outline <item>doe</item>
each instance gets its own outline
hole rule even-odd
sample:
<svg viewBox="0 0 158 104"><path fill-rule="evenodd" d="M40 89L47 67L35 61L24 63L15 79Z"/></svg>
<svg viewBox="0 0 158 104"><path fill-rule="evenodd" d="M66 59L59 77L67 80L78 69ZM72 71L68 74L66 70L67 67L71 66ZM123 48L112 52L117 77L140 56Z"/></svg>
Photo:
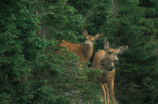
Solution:
<svg viewBox="0 0 158 104"><path fill-rule="evenodd" d="M86 29L82 28L82 34L85 38L84 43L84 45L80 44L76 44L70 43L64 40L62 40L62 44L59 45L67 48L65 49L69 50L68 51L73 53L77 56L79 56L79 60L82 61L86 62L89 61L89 60L91 57L93 53L93 49L94 41L100 39L100 38L103 34L103 32L101 33L96 34L95 36L90 36L88 33Z"/></svg>
<svg viewBox="0 0 158 104"><path fill-rule="evenodd" d="M118 62L119 60L117 56L117 54L121 54L129 47L127 46L123 46L117 49L115 49L109 48L109 41L105 38L104 42L104 46L105 50L101 50L96 53L95 52L94 58L92 64L92 66L94 69L97 68L102 70L102 74L97 78L100 86L101 86L102 92L103 92L104 102L106 104L109 104L109 91L110 89L110 93L112 100L112 104L115 104L114 97L114 79L115 69L114 62ZM107 103L106 102L107 100Z"/></svg>

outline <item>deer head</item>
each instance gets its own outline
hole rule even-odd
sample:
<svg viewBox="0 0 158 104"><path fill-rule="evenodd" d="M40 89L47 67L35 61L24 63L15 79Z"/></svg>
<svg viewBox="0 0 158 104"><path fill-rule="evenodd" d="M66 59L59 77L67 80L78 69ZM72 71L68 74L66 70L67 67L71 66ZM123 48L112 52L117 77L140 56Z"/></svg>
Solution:
<svg viewBox="0 0 158 104"><path fill-rule="evenodd" d="M84 43L85 47L88 48L92 47L93 48L94 41L100 39L100 38L103 34L103 32L101 33L99 33L94 36L90 36L87 31L86 29L82 28L82 34L85 38Z"/></svg>
<svg viewBox="0 0 158 104"><path fill-rule="evenodd" d="M106 53L105 57L107 61L111 62L115 62L118 63L119 61L118 56L117 58L117 54L122 54L128 47L129 46L124 46L120 47L117 49L115 49L109 48L109 40L108 42L107 38L105 38L104 43L104 48L106 52Z"/></svg>

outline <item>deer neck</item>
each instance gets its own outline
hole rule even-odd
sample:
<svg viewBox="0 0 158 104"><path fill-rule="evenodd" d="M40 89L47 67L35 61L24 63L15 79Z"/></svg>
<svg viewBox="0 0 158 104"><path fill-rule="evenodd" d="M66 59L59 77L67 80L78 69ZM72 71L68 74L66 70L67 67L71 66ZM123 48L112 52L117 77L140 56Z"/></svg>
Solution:
<svg viewBox="0 0 158 104"><path fill-rule="evenodd" d="M90 57L91 58L93 51L93 46L89 47L84 46L84 55L86 59L86 61L89 61Z"/></svg>

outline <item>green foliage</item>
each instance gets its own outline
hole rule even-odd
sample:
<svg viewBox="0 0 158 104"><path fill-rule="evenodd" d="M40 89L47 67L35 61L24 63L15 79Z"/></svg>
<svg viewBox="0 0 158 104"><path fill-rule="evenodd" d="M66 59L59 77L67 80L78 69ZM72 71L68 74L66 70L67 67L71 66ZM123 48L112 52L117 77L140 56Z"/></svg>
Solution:
<svg viewBox="0 0 158 104"><path fill-rule="evenodd" d="M157 102L157 99L154 98L154 96L150 96L148 90L147 91L148 87L143 85L145 84L143 80L147 77L151 78L154 82L153 75L154 74L157 68L155 64L156 64L157 57L155 54L154 58L152 52L156 46L156 44L152 42L156 42L153 36L156 34L157 29L154 25L153 19L147 18L146 16L147 12L145 7L144 9L144 4L143 5L141 0L141 2L128 0L117 0L115 3L117 10L115 17L111 17L114 15L109 13L108 22L104 23L108 31L107 34L111 34L115 35L110 39L115 42L113 43L115 47L121 46L124 45L128 45L129 49L119 58L121 63L116 67L116 78L115 83L116 81L116 87L114 87L120 90L116 90L115 95L116 99L120 101L121 103L122 104L153 104ZM144 2L147 5L144 0L143 4Z"/></svg>
<svg viewBox="0 0 158 104"><path fill-rule="evenodd" d="M76 60L77 57L73 54L66 51L61 51L62 47L59 46L59 45L63 39L68 41L70 42L74 42L78 43L76 38L82 38L81 34L81 30L84 19L81 14L74 14L77 10L72 7L65 2L67 2L66 0L62 1L57 1L59 0L54 1L50 0L45 0L45 2L42 1L37 5L41 7L38 11L40 16L41 16L41 20L40 24L41 28L40 32L41 32L40 36L45 38L47 44L41 56L38 60L39 60L40 66L38 63L35 67L34 65L33 77L34 79L39 80L48 80L47 86L51 86L54 90L52 92L52 97L54 94L54 99L52 102L59 104L68 104L74 102L79 102L79 101L83 102L86 100L91 100L95 95L95 88L99 86L96 83L96 81L88 81L88 77L86 73L90 76L94 76L94 80L98 74L96 74L100 72L95 71L96 75L88 74L90 70L87 66L84 66L84 64L85 63L81 64ZM42 94L39 94L43 92L38 92L37 94L34 102L40 100L35 100ZM42 101L44 102L43 98ZM35 86L37 85L36 83Z"/></svg>
<svg viewBox="0 0 158 104"><path fill-rule="evenodd" d="M45 29L49 35L46 36L50 38L50 39L63 40L69 40L69 42L76 40L77 38L75 34L78 34L78 31L81 31L81 27L84 21L84 20L80 14L75 14L75 13L77 10L67 4L67 0L61 1L52 2L52 0L46 0L44 3L44 12L45 12L41 20L45 22L45 26L43 26L47 29Z"/></svg>
<svg viewBox="0 0 158 104"><path fill-rule="evenodd" d="M128 44L129 48L126 52L119 56L120 64L116 65L115 92L115 98L122 104L156 104L158 99L157 89L158 85L157 81L158 77L157 54L153 51L157 49L158 21L158 2L155 0L113 0L114 2L102 0L25 0L10 0L4 1L4 0L0 2L0 59L0 103L3 104L16 103L23 104L27 103L40 104L58 104L87 103L97 104L101 103L102 95L99 91L101 91L96 79L101 73L99 69L94 70L88 67L89 63L81 63L77 61L77 57L73 54L62 50L64 48L59 46L62 40L64 40L75 43L82 43L83 39L80 28L85 27L90 35L94 35L100 32L104 32L104 36L98 41L94 42L94 53L103 48L103 41L106 36L110 42L110 46L113 48ZM90 61L92 62L93 57Z"/></svg>
<svg viewBox="0 0 158 104"><path fill-rule="evenodd" d="M37 80L32 80L32 75L30 72L33 70L31 69L32 65L34 65L38 64L38 57L40 56L40 52L43 47L44 47L46 43L35 34L36 30L40 27L36 24L40 21L34 16L35 9L31 6L33 6L33 2L31 1L18 0L14 0L12 1L1 1L0 5L0 28L1 26L0 33L1 48L0 51L1 55L0 56L1 57L0 64L0 95L1 97L0 102L1 104L18 103L22 104L27 103L31 103L31 100L36 98L35 95L35 90L40 89L44 91L49 91L46 96L50 95L51 97L50 90L54 91L50 87L49 89L44 85L39 86L35 85L37 87L33 88L33 84ZM47 99L43 99L41 95L37 98L43 100L43 101Z"/></svg>

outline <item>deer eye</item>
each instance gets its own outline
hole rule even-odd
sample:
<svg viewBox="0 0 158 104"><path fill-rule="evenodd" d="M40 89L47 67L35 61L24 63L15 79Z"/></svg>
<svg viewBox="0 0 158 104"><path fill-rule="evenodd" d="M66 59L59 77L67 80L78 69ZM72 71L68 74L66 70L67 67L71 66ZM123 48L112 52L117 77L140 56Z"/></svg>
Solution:
<svg viewBox="0 0 158 104"><path fill-rule="evenodd" d="M92 42L94 42L93 39Z"/></svg>
<svg viewBox="0 0 158 104"><path fill-rule="evenodd" d="M112 54L112 52L109 52L109 54Z"/></svg>
<svg viewBox="0 0 158 104"><path fill-rule="evenodd" d="M87 38L84 39L87 40Z"/></svg>

